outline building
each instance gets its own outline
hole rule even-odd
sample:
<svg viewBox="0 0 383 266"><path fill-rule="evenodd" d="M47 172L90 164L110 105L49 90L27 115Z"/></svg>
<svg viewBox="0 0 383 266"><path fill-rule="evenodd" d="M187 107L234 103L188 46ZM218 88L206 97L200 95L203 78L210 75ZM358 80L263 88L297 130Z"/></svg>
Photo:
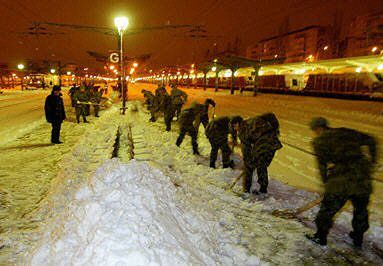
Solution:
<svg viewBox="0 0 383 266"><path fill-rule="evenodd" d="M276 36L262 40L258 44L248 47L247 52L247 57L256 60L266 60L279 59L283 58L285 62L311 61L321 59L327 59L333 57L334 51L333 47L334 47L331 37L331 29L326 27L318 26L314 25Z"/></svg>
<svg viewBox="0 0 383 266"><path fill-rule="evenodd" d="M376 14L372 14L361 16L356 17L352 22L349 27L348 34L346 40L346 46L344 55L347 57L363 56L382 53L383 49L383 13L378 13Z"/></svg>

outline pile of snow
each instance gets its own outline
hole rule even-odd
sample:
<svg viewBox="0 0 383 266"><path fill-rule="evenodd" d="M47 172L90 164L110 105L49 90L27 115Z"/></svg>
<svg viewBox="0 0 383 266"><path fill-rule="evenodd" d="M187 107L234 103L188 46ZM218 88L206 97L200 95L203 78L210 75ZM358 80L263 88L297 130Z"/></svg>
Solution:
<svg viewBox="0 0 383 266"><path fill-rule="evenodd" d="M67 209L51 224L42 238L27 259L31 265L164 265L213 265L217 264L230 265L256 265L260 263L259 257L247 256L241 247L234 247L220 241L220 227L217 223L205 220L197 213L190 210L186 211L177 199L175 186L171 183L170 178L148 164L132 161L127 164L123 164L116 159L106 161L98 170L89 184L78 191L75 197L68 205Z"/></svg>

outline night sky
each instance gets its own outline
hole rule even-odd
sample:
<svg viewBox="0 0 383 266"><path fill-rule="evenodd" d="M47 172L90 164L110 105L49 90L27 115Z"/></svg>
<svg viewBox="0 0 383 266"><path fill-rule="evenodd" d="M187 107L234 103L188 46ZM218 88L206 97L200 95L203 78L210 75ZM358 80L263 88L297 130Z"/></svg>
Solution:
<svg viewBox="0 0 383 266"><path fill-rule="evenodd" d="M206 39L198 39L185 37L186 30L148 32L126 38L126 48L129 54L133 56L148 53L153 53L150 63L150 67L155 67L161 64L173 65L178 64L187 64L201 60L207 49L213 49L215 43L220 51L227 47L228 42L233 42L237 36L240 40L241 52L245 53L246 46L258 40L278 34L282 30L293 30L310 25L329 25L333 22L335 17L340 18L344 26L342 34L346 34L346 26L354 16L371 12L383 11L383 0L220 0L142 0L130 1L82 0L68 0L64 1L52 0L0 0L0 30L2 37L0 41L0 63L16 64L26 58L37 59L61 60L65 63L72 62L88 67L100 66L85 51L95 51L107 54L109 50L117 48L115 38L92 32L80 31L49 27L50 31L57 33L49 36L35 36L22 34L32 25L32 21L46 21L87 25L92 25L113 27L113 18L120 14L128 15L130 22L130 27L142 27L147 25L186 24L205 25L210 37Z"/></svg>

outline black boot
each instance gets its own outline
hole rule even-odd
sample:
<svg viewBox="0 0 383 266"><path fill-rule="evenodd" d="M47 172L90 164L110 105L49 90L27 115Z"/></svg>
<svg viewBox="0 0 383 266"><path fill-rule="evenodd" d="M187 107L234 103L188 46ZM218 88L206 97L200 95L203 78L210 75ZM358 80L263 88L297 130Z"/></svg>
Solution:
<svg viewBox="0 0 383 266"><path fill-rule="evenodd" d="M315 233L317 234L312 235L308 234L305 235L307 239L308 239L315 243L323 246L327 245L327 238L319 235L319 234Z"/></svg>
<svg viewBox="0 0 383 266"><path fill-rule="evenodd" d="M261 193L267 194L267 192L268 192L266 187L262 186L261 187L259 191Z"/></svg>
<svg viewBox="0 0 383 266"><path fill-rule="evenodd" d="M363 235L355 233L356 232L352 231L349 234L350 238L353 239L353 243L355 247L360 248L361 248L363 241Z"/></svg>

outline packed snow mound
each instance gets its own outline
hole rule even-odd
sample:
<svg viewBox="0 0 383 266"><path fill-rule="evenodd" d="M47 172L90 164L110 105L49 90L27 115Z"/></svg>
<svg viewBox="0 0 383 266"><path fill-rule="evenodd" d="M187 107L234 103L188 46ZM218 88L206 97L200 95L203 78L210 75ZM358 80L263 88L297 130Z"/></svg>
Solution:
<svg viewBox="0 0 383 266"><path fill-rule="evenodd" d="M181 203L177 199L175 187L168 177L158 170L145 163L132 161L127 164L123 164L114 158L106 162L98 170L87 186L79 190L73 200L69 203L67 208L57 220L50 222L46 232L27 259L29 264L34 265L234 265L257 265L261 261L256 257L252 256L248 257L240 247L229 246L225 243L220 242L219 225L213 222L204 220L198 214L183 210Z"/></svg>

